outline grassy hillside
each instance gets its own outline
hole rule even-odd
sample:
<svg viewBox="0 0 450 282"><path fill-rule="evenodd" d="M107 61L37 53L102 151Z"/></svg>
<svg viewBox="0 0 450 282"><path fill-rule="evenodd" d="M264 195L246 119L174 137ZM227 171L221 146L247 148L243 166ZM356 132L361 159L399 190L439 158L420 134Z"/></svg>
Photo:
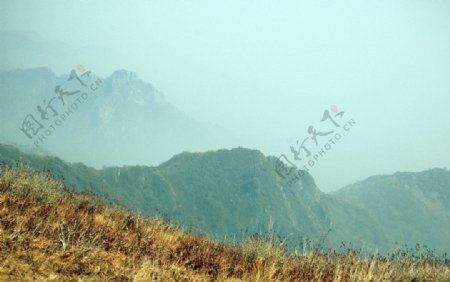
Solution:
<svg viewBox="0 0 450 282"><path fill-rule="evenodd" d="M45 173L38 173L21 165L10 167L3 164L0 168L0 280L7 281L103 281L107 280L140 281L154 280L159 281L450 281L450 267L430 256L416 258L410 253L399 252L391 257L372 256L362 257L350 251L339 254L332 252L325 253L307 249L290 254L285 249L283 243L274 239L257 237L249 239L239 245L226 245L211 241L205 237L181 231L160 219L143 217L104 203L99 199L89 195L66 192L64 185Z"/></svg>
<svg viewBox="0 0 450 282"><path fill-rule="evenodd" d="M353 246L385 250L392 246L385 245L386 236L364 210L323 193L317 188L312 177L307 173L297 182L291 186L286 185L274 170L274 157L265 157L260 151L241 148L200 153L183 153L156 167L139 166L113 167L98 170L79 164L69 164L57 158L24 154L12 146L0 145L0 160L9 161L20 160L39 170L48 170L66 184L79 192L91 192L110 201L146 215L163 215L185 228L193 228L206 233L212 238L226 242L240 241L242 234L255 234L273 233L287 240L290 248L301 246L306 239L317 243L321 235L332 229L322 244L322 247L338 247L342 241L351 242Z"/></svg>

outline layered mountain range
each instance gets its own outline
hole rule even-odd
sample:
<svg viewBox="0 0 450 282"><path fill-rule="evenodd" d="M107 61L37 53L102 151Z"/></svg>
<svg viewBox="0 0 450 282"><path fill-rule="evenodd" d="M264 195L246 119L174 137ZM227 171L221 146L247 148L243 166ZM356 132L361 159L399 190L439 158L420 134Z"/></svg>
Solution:
<svg viewBox="0 0 450 282"><path fill-rule="evenodd" d="M184 227L208 234L212 238L224 241L237 241L244 235L269 234L281 237L293 247L303 246L309 240L324 247L338 248L343 242L370 252L378 251L386 252L404 244L411 246L417 244L424 245L440 253L448 252L450 225L449 187L450 172L443 169L435 169L417 173L397 173L391 176L374 177L342 189L332 195L321 192L316 186L313 178L307 173L289 187L274 170L276 158L266 157L259 151L241 148L195 153L182 153L156 167L142 166L109 167L99 170L80 164L71 164L54 157L34 155L23 153L13 146L0 145L0 160L6 162L19 160L38 170L47 170L60 179L70 188L78 191L94 193L112 202L151 216L163 216Z"/></svg>
<svg viewBox="0 0 450 282"><path fill-rule="evenodd" d="M168 159L177 152L226 148L235 143L236 137L228 131L217 126L196 121L166 101L163 94L152 85L139 79L135 73L124 70L115 71L112 75L106 78L97 78L93 72L86 70L82 74L75 70L70 74L57 77L49 68L35 68L35 69L0 71L0 140L5 143L14 144L35 152L51 153L70 161L82 161L90 166L100 167L104 165L156 164ZM33 133L24 134L23 127L30 124ZM45 110L45 116L40 115Z"/></svg>
<svg viewBox="0 0 450 282"><path fill-rule="evenodd" d="M8 162L21 161L38 170L48 170L73 190L97 194L109 201L150 216L163 216L183 227L206 233L212 238L224 241L234 241L255 233L279 236L293 247L302 247L309 241L324 248L337 248L344 242L366 250L386 252L400 245L425 245L441 253L450 251L450 173L445 169L433 169L421 172L399 172L392 175L374 176L329 194L320 191L311 175L306 172L294 185L289 185L275 172L276 158L264 155L256 150L240 148L236 136L220 127L194 120L167 101L162 93L129 70L117 70L107 77L99 77L81 65L64 75L58 76L48 67L26 68L63 57L69 52L66 46L46 41L32 34L2 33L1 35L0 53L10 55L0 65L0 109L0 161Z"/></svg>

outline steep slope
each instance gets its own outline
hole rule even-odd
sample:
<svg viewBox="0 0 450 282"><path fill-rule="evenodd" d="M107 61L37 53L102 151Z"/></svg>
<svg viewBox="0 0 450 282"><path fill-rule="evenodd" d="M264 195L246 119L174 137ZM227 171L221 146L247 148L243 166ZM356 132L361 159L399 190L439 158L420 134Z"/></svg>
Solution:
<svg viewBox="0 0 450 282"><path fill-rule="evenodd" d="M241 148L231 150L222 150L198 154L191 154L185 153L177 156L157 167L161 174L184 194L180 198L182 206L192 206L191 210L183 211L203 214L201 218L192 218L189 222L193 225L202 224L206 230L211 230L221 234L230 232L229 228L224 229L224 225L231 226L237 222L241 229L232 229L232 234L236 234L244 228L251 232L273 232L287 238L294 243L302 242L306 237L315 241L331 228L332 230L324 245L329 244L335 246L344 241L350 241L361 247L366 242L368 247L381 246L385 235L378 232L376 224L367 215L363 210L351 205L347 206L339 200L333 199L319 190L316 185L312 176L307 173L293 186L286 186L274 171L275 157L266 157L258 151ZM227 222L214 221L218 218L223 218L223 214L227 214Z"/></svg>
<svg viewBox="0 0 450 282"><path fill-rule="evenodd" d="M322 247L339 245L341 241L352 242L355 246L384 247L384 234L380 232L375 222L361 209L333 198L319 191L310 175L306 174L294 185L287 187L273 170L275 158L266 157L258 151L240 148L199 153L182 153L157 167L136 166L114 167L97 170L78 164L68 164L56 158L35 156L21 153L12 146L0 146L0 160L20 160L38 169L48 169L78 191L88 191L102 196L111 201L148 215L161 214L166 215L176 223L184 227L206 232L210 237L226 241L239 240L242 234L271 233L289 241L290 246L301 246L305 238L317 243L331 226L332 230Z"/></svg>
<svg viewBox="0 0 450 282"><path fill-rule="evenodd" d="M445 169L432 169L426 171L414 173L398 172L392 175L371 177L366 180L346 187L332 194L337 197L364 208L382 227L385 233L389 233L389 243L400 242L412 245L418 243L450 253L450 172Z"/></svg>
<svg viewBox="0 0 450 282"><path fill-rule="evenodd" d="M62 184L45 173L37 173L21 167L0 165L0 280L5 281L203 281L391 281L450 281L449 265L432 257L418 258L411 254L402 257L401 261L391 258L376 256L363 257L352 253L340 254L319 252L307 250L299 254L289 254L280 242L272 239L247 239L242 245L227 245L211 241L204 237L181 231L161 220L146 218L103 203L95 197L65 192Z"/></svg>
<svg viewBox="0 0 450 282"><path fill-rule="evenodd" d="M74 78L69 81L69 75L58 77L48 68L37 68L24 70L0 71L0 138L3 142L26 146L42 151L48 151L70 161L82 161L91 166L139 164L157 164L170 158L173 154L185 151L197 151L227 147L235 141L233 135L225 130L215 126L195 121L170 104L154 86L139 79L136 74L125 70L116 71L111 76L104 79L97 78L92 72L88 75L77 74L80 82ZM32 114L36 122L41 124L42 128L34 126L38 133L29 138L20 129L28 114ZM80 91L74 94L63 94L61 100L55 90L58 85L67 92ZM45 117L41 115L38 107L48 110ZM93 83L95 90L89 88Z"/></svg>

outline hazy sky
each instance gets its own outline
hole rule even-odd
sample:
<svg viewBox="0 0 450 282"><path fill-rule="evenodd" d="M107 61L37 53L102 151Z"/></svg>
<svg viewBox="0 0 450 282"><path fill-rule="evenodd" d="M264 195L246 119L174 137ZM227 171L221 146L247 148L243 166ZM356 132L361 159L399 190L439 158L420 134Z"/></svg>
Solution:
<svg viewBox="0 0 450 282"><path fill-rule="evenodd" d="M248 138L242 146L259 149L267 155L285 154L292 158L289 146L308 136L308 125L319 125L323 112L333 104L345 111L344 118L353 118L357 124L310 169L320 189L330 191L375 174L389 174L398 171L417 171L435 167L450 167L449 139L450 135L450 1L439 0L403 1L171 1L1 1L0 5L0 30L33 30L47 39L62 41L72 48L92 48L94 55L75 61L64 70L53 67L57 73L68 72L75 64L82 63L97 74L107 76L117 69L129 69L164 92L167 100L195 119L220 125Z"/></svg>

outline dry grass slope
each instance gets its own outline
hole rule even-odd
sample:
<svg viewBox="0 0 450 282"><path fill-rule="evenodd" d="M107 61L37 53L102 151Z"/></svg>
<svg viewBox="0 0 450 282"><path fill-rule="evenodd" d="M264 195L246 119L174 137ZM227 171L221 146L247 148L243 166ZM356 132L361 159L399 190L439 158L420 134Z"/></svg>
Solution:
<svg viewBox="0 0 450 282"><path fill-rule="evenodd" d="M62 184L45 173L35 172L23 166L17 165L12 167L3 165L0 170L0 281L52 280L59 281L197 281L450 281L450 266L425 258L420 260L409 258L399 259L394 261L380 256L362 257L350 253L342 255L334 253L304 252L300 255L289 254L276 241L260 239L251 240L239 246L225 245L211 241L204 237L183 232L160 219L143 218L119 208L111 206L92 196L64 192Z"/></svg>

